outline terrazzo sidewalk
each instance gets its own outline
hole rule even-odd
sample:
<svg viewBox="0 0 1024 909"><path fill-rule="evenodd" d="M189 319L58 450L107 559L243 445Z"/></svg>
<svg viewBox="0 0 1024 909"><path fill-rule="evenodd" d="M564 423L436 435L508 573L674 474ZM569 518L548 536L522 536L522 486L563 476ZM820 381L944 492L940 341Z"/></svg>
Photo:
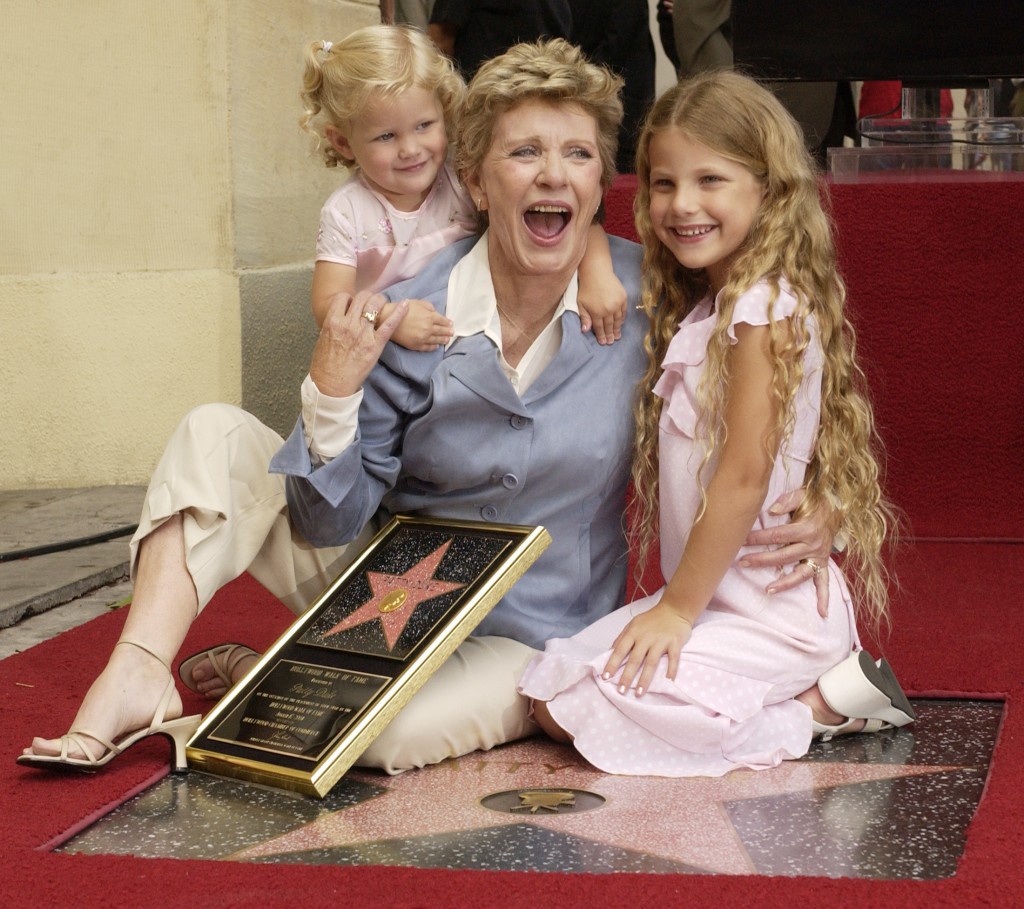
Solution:
<svg viewBox="0 0 1024 909"><path fill-rule="evenodd" d="M0 562L0 658L18 652L96 616L128 597L128 534L105 542L32 557ZM140 485L85 488L0 491L0 553L9 554L115 531L136 524L146 488Z"/></svg>

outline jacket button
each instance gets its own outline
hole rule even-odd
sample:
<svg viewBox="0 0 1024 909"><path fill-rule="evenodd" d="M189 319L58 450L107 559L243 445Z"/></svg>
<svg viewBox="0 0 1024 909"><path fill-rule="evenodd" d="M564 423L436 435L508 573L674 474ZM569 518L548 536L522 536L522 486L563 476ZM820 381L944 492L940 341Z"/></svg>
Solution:
<svg viewBox="0 0 1024 909"><path fill-rule="evenodd" d="M504 486L509 489L515 489L519 484L518 477L513 474L509 473L503 476L502 481Z"/></svg>
<svg viewBox="0 0 1024 909"><path fill-rule="evenodd" d="M518 430L526 427L529 421L528 418L521 415L515 415L511 417L510 422L513 428Z"/></svg>
<svg viewBox="0 0 1024 909"><path fill-rule="evenodd" d="M496 520L498 516L498 509L492 505L487 505L481 509L481 514L484 520L487 521L492 522Z"/></svg>

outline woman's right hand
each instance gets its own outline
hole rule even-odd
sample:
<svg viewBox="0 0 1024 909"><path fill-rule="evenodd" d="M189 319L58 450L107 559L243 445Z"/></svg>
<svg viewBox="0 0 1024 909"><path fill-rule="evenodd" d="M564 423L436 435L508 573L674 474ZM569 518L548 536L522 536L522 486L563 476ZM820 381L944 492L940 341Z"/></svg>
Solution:
<svg viewBox="0 0 1024 909"><path fill-rule="evenodd" d="M776 567L781 571L765 590L770 595L791 589L809 580L813 582L816 590L818 614L827 618L829 601L829 571L815 570L814 565L826 568L832 551L837 518L828 504L823 504L801 519L751 532L744 545L771 548L745 554L740 562L741 567ZM802 503L806 493L803 487L784 494L770 506L770 513L780 515L796 511ZM783 567L794 565L790 571L782 572Z"/></svg>
<svg viewBox="0 0 1024 909"><path fill-rule="evenodd" d="M409 309L405 300L395 305L393 310L383 322L375 327L374 319L387 302L381 295L362 291L353 296L340 292L331 298L313 353L309 374L320 393L333 397L348 397L359 391L364 381L378 361L382 351Z"/></svg>

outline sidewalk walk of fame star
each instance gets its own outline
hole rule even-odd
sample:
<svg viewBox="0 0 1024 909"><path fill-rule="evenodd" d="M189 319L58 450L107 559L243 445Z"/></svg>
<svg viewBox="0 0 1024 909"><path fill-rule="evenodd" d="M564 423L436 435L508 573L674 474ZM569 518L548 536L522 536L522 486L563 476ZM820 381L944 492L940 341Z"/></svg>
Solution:
<svg viewBox="0 0 1024 909"><path fill-rule="evenodd" d="M392 650L418 605L446 593L462 588L464 584L437 580L433 575L452 542L450 539L401 575L393 575L380 572L367 571L366 575L373 595L371 599L327 631L324 637L379 619L382 625L388 649Z"/></svg>
<svg viewBox="0 0 1024 909"><path fill-rule="evenodd" d="M593 768L570 749L535 739L392 777L356 771L350 777L382 788L379 795L230 856L234 860L260 860L288 854L400 839L415 831L422 834L458 833L528 823L597 842L614 843L628 842L631 849L677 862L696 872L731 874L759 873L726 810L730 802L796 794L919 775L941 774L955 766L787 762L770 771L738 771L721 778L616 777ZM480 799L493 791L511 788L547 788L553 785L597 793L607 801L601 810L578 814L550 812L496 814L480 806Z"/></svg>
<svg viewBox="0 0 1024 909"><path fill-rule="evenodd" d="M806 757L763 772L738 770L721 778L618 777L600 772L568 747L537 737L394 776L368 770L351 770L323 801L201 773L169 778L71 839L58 851L237 861L577 873L702 873L933 880L957 875L966 850L967 834L984 791L1003 714L1002 703L917 699L914 727L873 734L844 736L812 746Z"/></svg>

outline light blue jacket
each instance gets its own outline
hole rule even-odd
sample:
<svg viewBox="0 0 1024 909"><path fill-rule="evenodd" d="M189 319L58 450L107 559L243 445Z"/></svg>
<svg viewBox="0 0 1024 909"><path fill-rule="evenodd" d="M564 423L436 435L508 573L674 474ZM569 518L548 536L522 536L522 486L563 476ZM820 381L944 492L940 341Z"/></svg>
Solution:
<svg viewBox="0 0 1024 909"><path fill-rule="evenodd" d="M312 466L300 421L271 464L271 471L287 474L287 494L292 522L313 545L332 546L351 541L381 505L390 513L545 526L552 538L551 545L477 628L476 633L504 635L539 648L551 637L569 636L623 604L627 567L624 514L633 433L632 410L634 391L643 369L642 339L648 322L635 308L639 299L640 247L615 237L609 237L615 271L629 293L629 310L621 340L609 346L598 345L591 333L582 334L577 314L563 314L563 342L554 359L520 399L501 370L495 345L482 334L457 339L449 349L431 353L411 352L390 343L365 384L357 437L351 446L324 466ZM471 237L442 252L414 278L387 290L389 299L425 298L444 314L448 278L454 265L477 241Z"/></svg>

